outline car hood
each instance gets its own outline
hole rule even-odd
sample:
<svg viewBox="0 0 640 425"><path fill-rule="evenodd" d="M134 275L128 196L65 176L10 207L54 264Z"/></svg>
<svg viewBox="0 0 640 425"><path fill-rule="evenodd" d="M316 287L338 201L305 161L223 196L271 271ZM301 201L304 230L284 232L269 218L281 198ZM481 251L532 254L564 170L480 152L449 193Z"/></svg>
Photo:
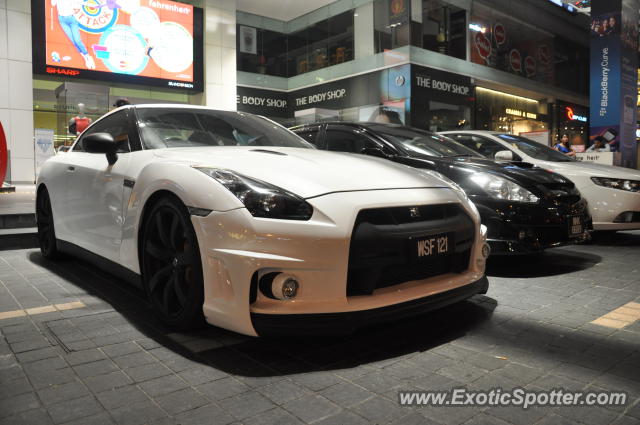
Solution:
<svg viewBox="0 0 640 425"><path fill-rule="evenodd" d="M433 176L425 175L400 164L395 164L385 160L358 155L321 151L313 149L274 147L232 147L175 148L159 149L154 153L156 157L172 162L178 162L193 166L211 167L234 171L240 174L272 184L304 198L308 198L335 192L426 187L450 188L448 184Z"/></svg>
<svg viewBox="0 0 640 425"><path fill-rule="evenodd" d="M571 176L592 177L607 177L625 179L640 180L640 172L632 169L621 167L599 164L576 161L566 162L559 162L539 161L537 165L563 174L570 178Z"/></svg>
<svg viewBox="0 0 640 425"><path fill-rule="evenodd" d="M571 184L567 179L560 175L526 162L497 162L489 159L470 157L462 157L458 158L438 158L433 161L439 162L441 166L458 168L470 172L487 172L508 177L522 185L529 186L541 184Z"/></svg>

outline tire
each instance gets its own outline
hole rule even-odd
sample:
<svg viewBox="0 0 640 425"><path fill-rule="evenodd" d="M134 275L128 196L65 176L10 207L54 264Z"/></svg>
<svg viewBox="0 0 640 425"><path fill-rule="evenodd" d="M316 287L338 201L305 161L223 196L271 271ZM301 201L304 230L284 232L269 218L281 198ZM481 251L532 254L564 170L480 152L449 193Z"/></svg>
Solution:
<svg viewBox="0 0 640 425"><path fill-rule="evenodd" d="M153 204L144 224L141 251L142 279L148 298L160 320L168 326L177 330L186 330L198 327L204 323L203 309L204 297L204 287L202 266L196 234L191 223L187 209L177 199L166 197Z"/></svg>
<svg viewBox="0 0 640 425"><path fill-rule="evenodd" d="M51 206L51 201L47 189L43 187L38 194L36 202L36 220L38 241L42 256L47 259L53 260L60 257L60 253L57 247L57 242L54 225L53 214Z"/></svg>

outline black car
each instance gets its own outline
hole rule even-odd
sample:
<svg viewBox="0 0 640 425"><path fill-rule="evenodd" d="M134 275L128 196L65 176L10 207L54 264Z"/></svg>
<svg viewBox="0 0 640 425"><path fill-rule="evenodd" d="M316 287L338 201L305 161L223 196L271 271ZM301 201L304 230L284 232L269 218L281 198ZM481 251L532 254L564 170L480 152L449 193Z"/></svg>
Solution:
<svg viewBox="0 0 640 425"><path fill-rule="evenodd" d="M453 140L430 132L394 124L366 123L327 122L292 127L293 131L320 149L370 155L384 158L413 167L437 171L459 185L476 205L480 213L482 222L488 229L488 238L493 254L524 254L538 252L547 248L587 240L592 225L586 202L571 181L558 174L521 162L496 162L485 158Z"/></svg>

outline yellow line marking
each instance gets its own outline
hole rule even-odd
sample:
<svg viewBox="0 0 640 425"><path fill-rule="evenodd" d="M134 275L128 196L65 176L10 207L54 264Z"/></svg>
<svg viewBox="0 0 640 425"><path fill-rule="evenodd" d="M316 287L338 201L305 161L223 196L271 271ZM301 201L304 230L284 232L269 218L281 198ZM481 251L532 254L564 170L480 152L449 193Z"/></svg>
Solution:
<svg viewBox="0 0 640 425"><path fill-rule="evenodd" d="M618 329L621 329L631 324L640 319L640 303L630 302L590 322L597 325Z"/></svg>
<svg viewBox="0 0 640 425"><path fill-rule="evenodd" d="M57 311L61 311L85 307L85 304L79 301L74 302L50 305L25 309L14 310L12 311L0 312L0 320L5 319L20 317L27 315L34 315L48 313Z"/></svg>

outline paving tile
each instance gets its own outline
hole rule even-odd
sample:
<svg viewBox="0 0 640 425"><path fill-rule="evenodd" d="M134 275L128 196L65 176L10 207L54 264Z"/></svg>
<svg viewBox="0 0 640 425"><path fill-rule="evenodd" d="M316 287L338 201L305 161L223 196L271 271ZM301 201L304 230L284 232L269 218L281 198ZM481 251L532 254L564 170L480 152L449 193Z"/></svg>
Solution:
<svg viewBox="0 0 640 425"><path fill-rule="evenodd" d="M59 424L76 420L102 412L103 408L92 395L66 401L49 406L48 411L54 423Z"/></svg>
<svg viewBox="0 0 640 425"><path fill-rule="evenodd" d="M220 400L238 395L250 391L250 387L232 377L228 377L195 387L197 390L213 400Z"/></svg>
<svg viewBox="0 0 640 425"><path fill-rule="evenodd" d="M214 423L217 425L226 425L232 423L235 419L231 416L222 410L222 408L216 404L209 404L198 408L186 411L175 415L176 421L181 425L198 425L210 423Z"/></svg>
<svg viewBox="0 0 640 425"><path fill-rule="evenodd" d="M190 384L194 386L200 385L209 382L217 380L228 376L228 374L222 371L210 366L202 366L185 370L178 373L179 376Z"/></svg>
<svg viewBox="0 0 640 425"><path fill-rule="evenodd" d="M398 402L393 402L380 396L376 396L350 408L358 414L371 422L386 423L396 421L410 414L410 410L399 406Z"/></svg>
<svg viewBox="0 0 640 425"><path fill-rule="evenodd" d="M140 401L147 400L148 397L141 389L134 385L129 385L111 389L106 391L100 392L95 395L99 402L103 405L105 409L110 410Z"/></svg>
<svg viewBox="0 0 640 425"><path fill-rule="evenodd" d="M188 410L194 409L205 405L209 403L207 399L191 388L186 388L161 396L155 397L155 401L159 405L168 413L172 415Z"/></svg>
<svg viewBox="0 0 640 425"><path fill-rule="evenodd" d="M295 399L284 404L282 407L306 423L318 421L329 416L337 414L341 409L338 405L321 396L311 394Z"/></svg>
<svg viewBox="0 0 640 425"><path fill-rule="evenodd" d="M18 413L12 416L6 417L4 419L0 419L0 425L49 425L53 424L50 417L48 413L45 409L39 408L25 411Z"/></svg>
<svg viewBox="0 0 640 425"><path fill-rule="evenodd" d="M120 425L160 424L160 421L167 417L167 414L163 412L161 408L149 400L145 400L133 403L114 409L109 412L116 423Z"/></svg>
<svg viewBox="0 0 640 425"><path fill-rule="evenodd" d="M88 363L94 362L100 360L106 359L105 354L101 351L95 348L87 349L88 350L75 351L68 353L64 355L65 360L72 366Z"/></svg>
<svg viewBox="0 0 640 425"><path fill-rule="evenodd" d="M343 410L338 413L327 417L319 421L314 423L320 425L365 425L370 423L369 421L358 415L352 412L345 410Z"/></svg>
<svg viewBox="0 0 640 425"><path fill-rule="evenodd" d="M29 410L37 408L41 406L34 392L30 392L0 400L0 417L5 417L10 416Z"/></svg>
<svg viewBox="0 0 640 425"><path fill-rule="evenodd" d="M94 394L128 385L134 383L131 379L121 371L117 371L87 378L83 380L83 381Z"/></svg>
<svg viewBox="0 0 640 425"><path fill-rule="evenodd" d="M248 418L271 409L276 406L268 399L255 390L252 390L247 392L219 401L220 406L234 417L240 420Z"/></svg>
<svg viewBox="0 0 640 425"><path fill-rule="evenodd" d="M72 382L51 386L38 391L38 396L44 405L49 405L79 398L90 395L90 392L82 382L77 380Z"/></svg>
<svg viewBox="0 0 640 425"><path fill-rule="evenodd" d="M130 377L136 382L142 382L151 380L156 378L173 374L171 370L159 362L154 362L156 363L151 363L126 369L126 374Z"/></svg>
<svg viewBox="0 0 640 425"><path fill-rule="evenodd" d="M140 388L151 397L153 398L183 389L189 386L187 383L176 375L168 375L166 376L147 381L139 384Z"/></svg>
<svg viewBox="0 0 640 425"><path fill-rule="evenodd" d="M256 415L243 421L244 425L300 425L304 423L288 412L281 408L275 408Z"/></svg>
<svg viewBox="0 0 640 425"><path fill-rule="evenodd" d="M72 367L77 375L82 378L86 378L105 374L119 370L112 360L106 359L90 362L74 366Z"/></svg>
<svg viewBox="0 0 640 425"><path fill-rule="evenodd" d="M345 382L344 383L340 383L325 389L320 392L322 396L330 400L340 406L347 408L364 401L375 396L375 394L359 386Z"/></svg>

